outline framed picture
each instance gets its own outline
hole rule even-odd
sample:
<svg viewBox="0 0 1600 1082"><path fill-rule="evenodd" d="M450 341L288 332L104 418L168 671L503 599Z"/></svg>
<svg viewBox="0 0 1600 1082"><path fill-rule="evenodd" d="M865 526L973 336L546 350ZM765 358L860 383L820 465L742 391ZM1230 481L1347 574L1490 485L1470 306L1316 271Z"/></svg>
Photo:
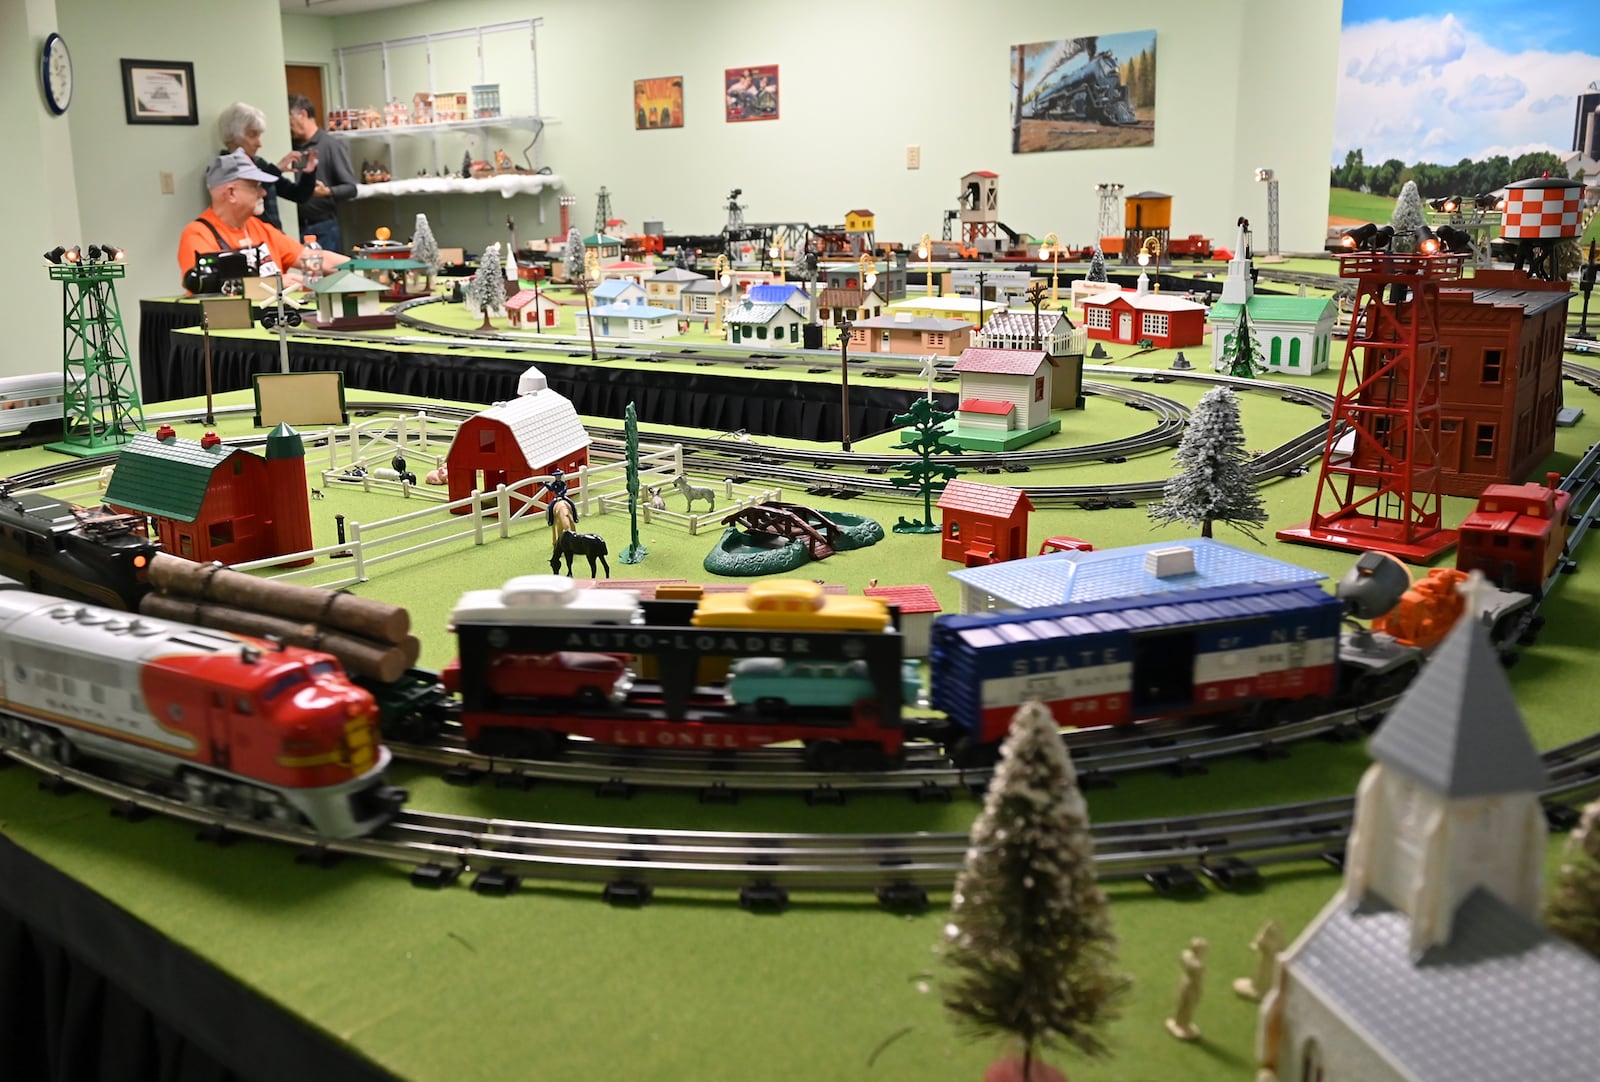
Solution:
<svg viewBox="0 0 1600 1082"><path fill-rule="evenodd" d="M1156 31L1146 30L1015 45L1010 52L1011 141L1013 153L1130 147L1154 145L1156 75L1157 71Z"/></svg>
<svg viewBox="0 0 1600 1082"><path fill-rule="evenodd" d="M193 62L121 59L126 120L128 124L198 125Z"/></svg>
<svg viewBox="0 0 1600 1082"><path fill-rule="evenodd" d="M683 77L671 77L634 80L634 109L636 130L678 128L683 127Z"/></svg>
<svg viewBox="0 0 1600 1082"><path fill-rule="evenodd" d="M729 122L775 120L779 118L779 65L763 65L741 68L725 69L725 119Z"/></svg>

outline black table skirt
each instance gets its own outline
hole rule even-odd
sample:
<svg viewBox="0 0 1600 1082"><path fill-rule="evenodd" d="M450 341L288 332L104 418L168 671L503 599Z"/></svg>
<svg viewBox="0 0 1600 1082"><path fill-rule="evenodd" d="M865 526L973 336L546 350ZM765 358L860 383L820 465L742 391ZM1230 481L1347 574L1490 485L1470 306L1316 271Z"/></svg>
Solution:
<svg viewBox="0 0 1600 1082"><path fill-rule="evenodd" d="M444 350L438 353L402 352L322 340L291 340L291 367L297 371L344 371L346 390L378 390L425 399L443 399L487 404L516 397L518 378L527 367L537 366L553 389L569 398L581 415L621 419L628 401L634 402L641 422L697 428L717 433L742 430L751 434L830 442L839 439L840 390L836 384L748 378L722 372L673 372L622 360L592 364L565 363L555 358L470 357ZM252 387L253 375L280 370L276 340L218 336L212 338L213 380L216 392ZM891 428L895 414L904 413L918 392L889 388L864 376L852 364L851 433L856 438ZM204 394L204 345L199 334L171 334L171 351L153 383L146 364L146 386L162 386L168 399ZM942 391L935 396L942 409L953 409L956 396Z"/></svg>
<svg viewBox="0 0 1600 1082"><path fill-rule="evenodd" d="M97 894L0 836L0 1078L52 1082L269 1082L285 1079L338 1079L342 1082L392 1082L393 1076L358 1057Z"/></svg>
<svg viewBox="0 0 1600 1082"><path fill-rule="evenodd" d="M169 389L164 382L171 345L171 333L176 329L200 326L202 310L197 302L172 299L140 300L139 361L141 396L145 402L163 401L185 396Z"/></svg>

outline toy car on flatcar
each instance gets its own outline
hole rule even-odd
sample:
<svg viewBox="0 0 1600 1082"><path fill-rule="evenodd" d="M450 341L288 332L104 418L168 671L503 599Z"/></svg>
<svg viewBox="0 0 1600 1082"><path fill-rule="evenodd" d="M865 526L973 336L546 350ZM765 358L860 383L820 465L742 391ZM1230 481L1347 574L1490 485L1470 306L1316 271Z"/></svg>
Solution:
<svg viewBox="0 0 1600 1082"><path fill-rule="evenodd" d="M90 759L149 777L189 803L310 828L329 837L367 834L392 816L405 794L383 782L390 753L380 745L372 695L352 684L331 656L218 631L110 610L29 592L0 581L0 742L64 764Z"/></svg>

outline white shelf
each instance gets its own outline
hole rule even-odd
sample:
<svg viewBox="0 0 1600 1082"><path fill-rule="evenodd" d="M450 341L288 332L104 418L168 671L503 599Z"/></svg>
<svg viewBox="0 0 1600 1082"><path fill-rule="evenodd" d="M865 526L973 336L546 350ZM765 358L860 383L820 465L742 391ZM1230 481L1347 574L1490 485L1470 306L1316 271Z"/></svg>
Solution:
<svg viewBox="0 0 1600 1082"><path fill-rule="evenodd" d="M536 138L549 119L533 116L498 116L457 121L387 126L351 130L327 131L328 135L341 139L372 138L390 138L395 136L428 135L456 131L477 131L497 127L522 128L534 131Z"/></svg>
<svg viewBox="0 0 1600 1082"><path fill-rule="evenodd" d="M561 178L554 174L513 173L478 179L454 177L419 177L357 186L357 199L393 197L419 195L444 195L463 194L474 195L497 194L506 199L523 194L536 194L548 188L559 188L562 184Z"/></svg>

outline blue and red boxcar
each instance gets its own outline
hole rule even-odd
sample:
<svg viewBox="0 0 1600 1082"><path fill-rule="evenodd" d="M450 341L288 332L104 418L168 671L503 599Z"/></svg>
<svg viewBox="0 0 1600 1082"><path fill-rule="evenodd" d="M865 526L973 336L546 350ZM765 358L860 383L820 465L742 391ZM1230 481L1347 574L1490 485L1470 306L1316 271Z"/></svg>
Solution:
<svg viewBox="0 0 1600 1082"><path fill-rule="evenodd" d="M1341 602L1313 584L1224 586L1185 594L1084 602L1022 612L946 617L935 622L930 653L931 701L973 745L1001 740L1018 704L1036 698L1047 704L1061 724L1077 726L1121 724L1153 717L1260 708L1313 697L1331 698L1336 692Z"/></svg>

